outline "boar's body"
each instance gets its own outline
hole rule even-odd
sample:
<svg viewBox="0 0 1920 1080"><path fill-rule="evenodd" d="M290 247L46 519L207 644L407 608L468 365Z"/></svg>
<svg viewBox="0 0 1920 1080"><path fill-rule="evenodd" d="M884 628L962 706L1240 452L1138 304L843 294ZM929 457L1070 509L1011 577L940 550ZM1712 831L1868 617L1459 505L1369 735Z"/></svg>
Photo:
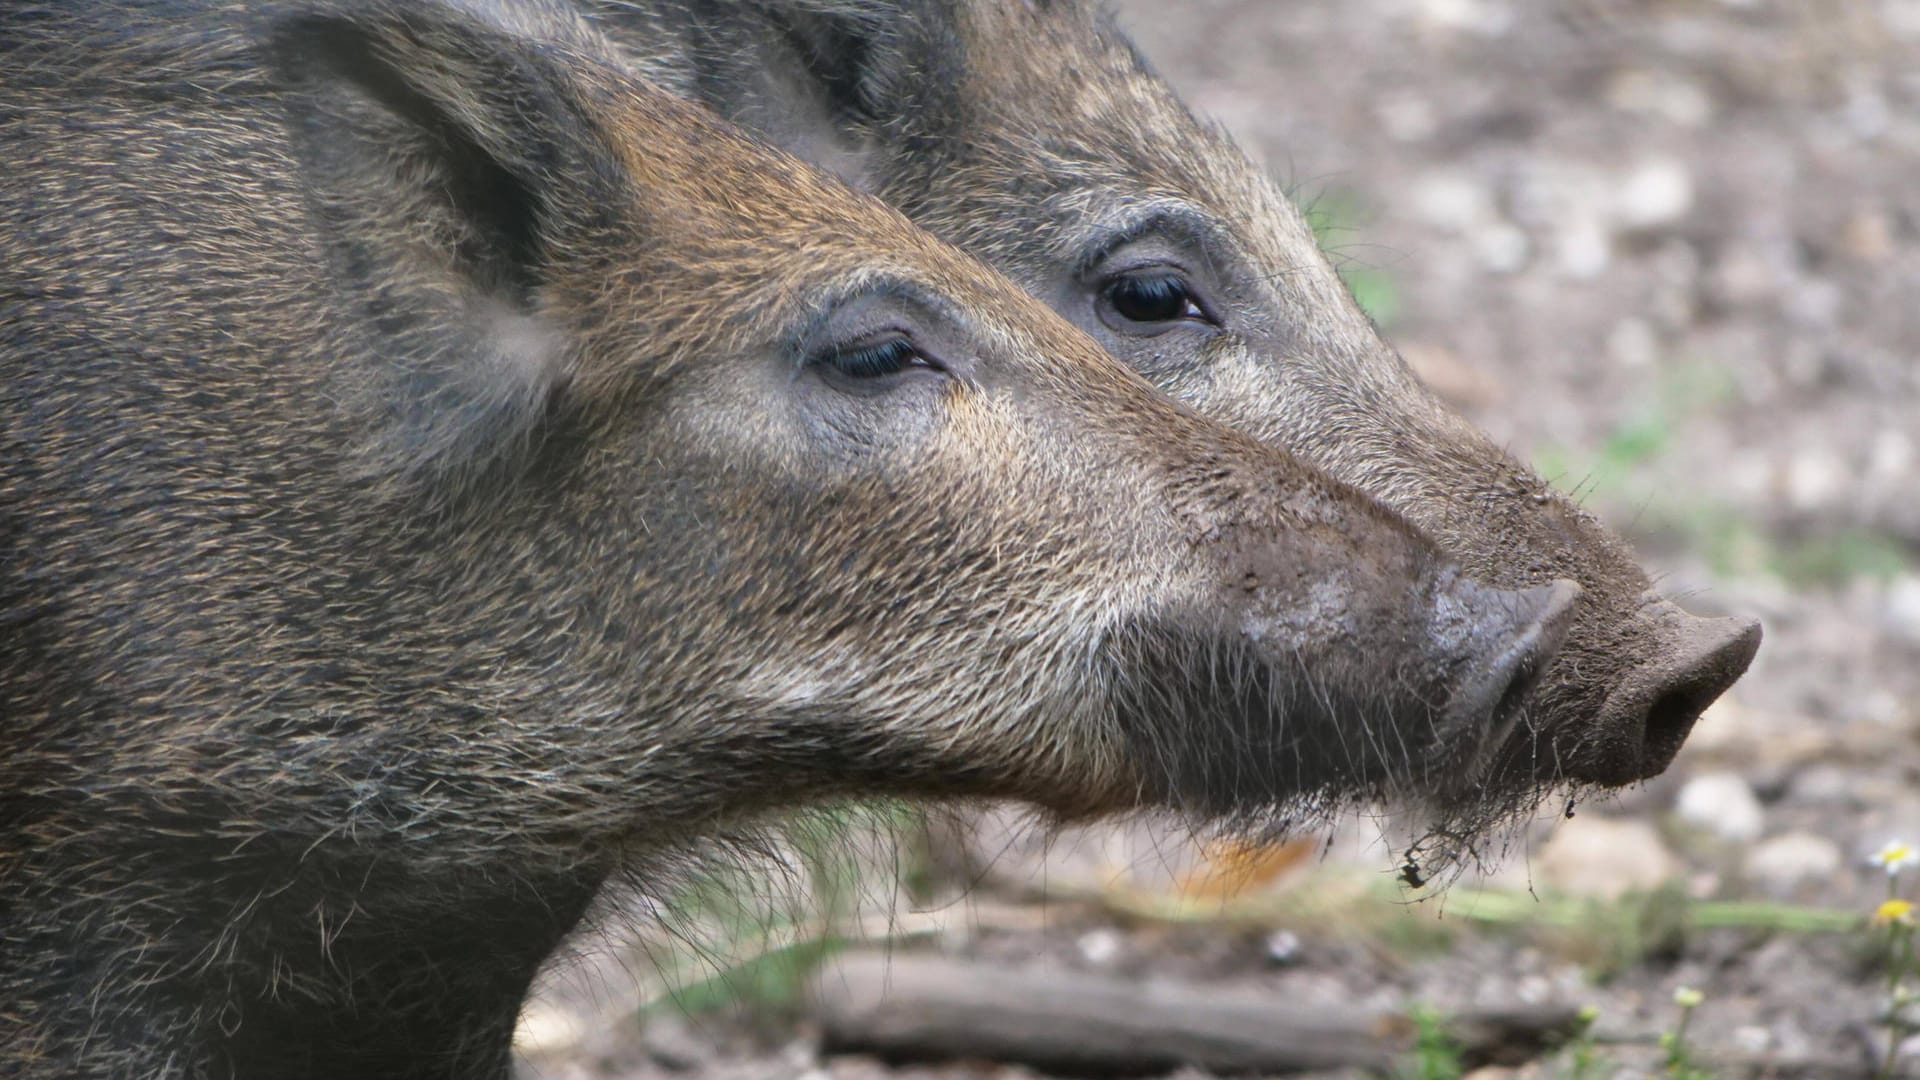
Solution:
<svg viewBox="0 0 1920 1080"><path fill-rule="evenodd" d="M1584 587L1572 629L1493 775L1441 810L1436 835L1464 836L1534 803L1555 783L1622 785L1664 770L1702 709L1743 673L1761 639L1756 622L1696 619L1661 598L1620 540L1435 397L1401 362L1350 297L1301 214L1221 132L1197 120L1092 0L578 0L661 79L877 195L1012 277L1168 392L1208 415L1304 458L1398 510L1479 578L1515 588L1569 578Z"/></svg>
<svg viewBox="0 0 1920 1080"><path fill-rule="evenodd" d="M863 793L1021 798L1068 817L1152 804L1220 817L1405 788L1440 792L1476 783L1564 630L1576 586L1499 591L1464 578L1396 515L1285 455L1180 408L1019 289L885 210L620 71L621 59L562 6L477 0L306 0L288 4L89 3L0 9L0 854L0 1074L9 1077L498 1077L526 984L617 867L782 806Z"/></svg>

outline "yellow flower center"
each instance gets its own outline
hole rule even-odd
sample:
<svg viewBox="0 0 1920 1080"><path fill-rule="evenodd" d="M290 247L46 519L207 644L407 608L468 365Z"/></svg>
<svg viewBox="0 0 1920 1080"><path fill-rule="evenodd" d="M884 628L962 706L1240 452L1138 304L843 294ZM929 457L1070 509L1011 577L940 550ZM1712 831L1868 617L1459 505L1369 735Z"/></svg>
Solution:
<svg viewBox="0 0 1920 1080"><path fill-rule="evenodd" d="M1894 868L1914 862L1918 853L1912 845L1898 841L1891 841L1871 857L1873 862L1883 867Z"/></svg>
<svg viewBox="0 0 1920 1080"><path fill-rule="evenodd" d="M1913 902L1901 899L1888 899L1877 907L1872 918L1875 925L1888 925L1896 923L1910 926L1913 922Z"/></svg>

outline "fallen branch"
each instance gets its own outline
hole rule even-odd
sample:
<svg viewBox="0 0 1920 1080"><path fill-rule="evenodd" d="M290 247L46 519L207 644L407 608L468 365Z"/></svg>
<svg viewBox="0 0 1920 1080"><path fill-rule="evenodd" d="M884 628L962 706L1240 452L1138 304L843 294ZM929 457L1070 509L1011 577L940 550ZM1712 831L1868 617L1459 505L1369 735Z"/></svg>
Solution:
<svg viewBox="0 0 1920 1080"><path fill-rule="evenodd" d="M1342 1068L1386 1069L1402 1059L1414 1043L1415 1025L1406 1015L1300 1004L1271 996L1164 980L1139 981L1045 968L1021 970L927 954L856 952L840 957L815 976L813 1000L828 1052L863 1052L893 1060L986 1059L1072 1074L1135 1075L1162 1073L1190 1064L1217 1073L1263 1073ZM1577 1024L1574 1007L1522 1007L1509 1010L1465 1012L1445 1021L1469 1063L1517 1063L1534 1058L1569 1035Z"/></svg>

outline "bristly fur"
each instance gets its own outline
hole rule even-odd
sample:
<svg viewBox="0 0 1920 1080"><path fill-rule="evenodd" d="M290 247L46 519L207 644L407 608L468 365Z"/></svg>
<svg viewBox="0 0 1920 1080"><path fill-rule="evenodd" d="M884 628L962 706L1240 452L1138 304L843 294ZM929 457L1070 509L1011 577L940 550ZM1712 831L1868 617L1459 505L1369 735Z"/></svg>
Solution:
<svg viewBox="0 0 1920 1080"><path fill-rule="evenodd" d="M1479 826L1528 809L1559 784L1613 786L1663 770L1703 707L1741 674L1760 641L1756 623L1694 619L1651 595L1652 584L1620 539L1422 387L1352 300L1302 215L1220 129L1197 118L1141 56L1098 0L591 0L580 7L669 84L878 195L924 227L972 252L1048 302L1170 394L1207 415L1306 459L1400 512L1479 579L1511 588L1571 579L1584 590L1571 629L1493 775L1436 803L1438 835L1472 836ZM1132 248L1145 260L1178 267L1212 304L1218 326L1207 333L1180 326L1132 336L1098 315L1110 254Z"/></svg>
<svg viewBox="0 0 1920 1080"><path fill-rule="evenodd" d="M1436 764L1474 757L1504 728L1481 682L1527 688L1509 655L1554 620L1539 596L1474 586L1401 517L1287 454L1176 405L1029 294L900 215L640 77L571 7L541 0L104 1L0 9L0 757L0 1076L15 1077L501 1077L528 983L622 869L811 805L858 797L1023 799L1066 821L1154 804L1216 818L1436 782ZM910 346L899 370L849 374L839 362L879 338Z"/></svg>

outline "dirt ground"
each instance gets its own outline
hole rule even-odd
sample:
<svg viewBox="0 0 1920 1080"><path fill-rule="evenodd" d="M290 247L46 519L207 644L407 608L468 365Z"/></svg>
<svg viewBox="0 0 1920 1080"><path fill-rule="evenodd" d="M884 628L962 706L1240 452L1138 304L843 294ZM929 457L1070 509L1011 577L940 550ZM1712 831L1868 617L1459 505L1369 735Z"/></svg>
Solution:
<svg viewBox="0 0 1920 1080"><path fill-rule="evenodd" d="M921 903L882 886L876 936L1011 966L1166 977L1351 1008L1559 1002L1597 1005L1608 1075L1653 1071L1679 986L1703 991L1688 1038L1716 1061L1777 1062L1776 1075L1871 1075L1887 988L1866 935L1765 929L1772 903L1863 916L1887 893L1887 875L1866 858L1888 840L1920 833L1920 235L1920 1L1863 0L1127 0L1119 8L1145 51L1199 111L1217 118L1317 208L1336 254L1406 357L1459 406L1623 530L1694 611L1758 613L1768 636L1752 672L1708 717L1668 774L1611 802L1549 815L1511 840L1499 870L1432 900L1394 891L1393 825L1363 820L1337 830L1302 867L1251 873L1249 899L1219 902L1223 918L1139 919L1117 914L1112 895L1171 891L1200 864L1187 842L1137 825L1031 842L991 821L931 861L968 869L919 887ZM525 1075L568 1078L691 1075L746 1077L1029 1076L1021 1069L980 1064L893 1069L866 1058L824 1055L803 1007L656 1008L637 1018L661 948L560 976L527 1016ZM1624 944L1595 925L1546 932L1531 923L1579 899L1662 885L1682 903L1719 904L1734 925ZM1512 917L1475 910L1486 895L1527 900ZM1234 904L1267 903L1260 921L1223 917Z"/></svg>

